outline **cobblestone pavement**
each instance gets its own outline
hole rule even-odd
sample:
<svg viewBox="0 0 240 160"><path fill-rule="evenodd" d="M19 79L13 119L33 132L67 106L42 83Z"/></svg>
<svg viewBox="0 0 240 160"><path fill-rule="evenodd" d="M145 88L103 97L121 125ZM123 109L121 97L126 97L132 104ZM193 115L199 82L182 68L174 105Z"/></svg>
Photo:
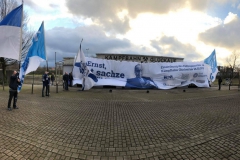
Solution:
<svg viewBox="0 0 240 160"><path fill-rule="evenodd" d="M148 93L144 90L135 90L113 89L111 93L108 89L92 89L88 91L78 91L79 88L70 88L70 91L63 91L59 87L59 93L56 93L55 87L51 87L51 93L50 97L41 97L41 86L35 86L34 90L34 94L31 94L31 86L25 86L19 96L18 102L19 110L7 111L8 90L0 90L0 160L19 159L32 159L36 160L61 159L99 159L104 160L147 159L167 159L171 160L182 159L240 159L240 91L233 87L230 91L226 88L218 92L217 87L207 88L187 89L184 93L183 89L161 90L152 90Z"/></svg>

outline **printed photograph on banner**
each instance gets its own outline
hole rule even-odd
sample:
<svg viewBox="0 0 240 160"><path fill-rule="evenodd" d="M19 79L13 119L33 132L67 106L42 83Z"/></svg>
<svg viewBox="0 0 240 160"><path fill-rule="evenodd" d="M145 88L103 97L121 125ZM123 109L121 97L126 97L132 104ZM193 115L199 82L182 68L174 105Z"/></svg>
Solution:
<svg viewBox="0 0 240 160"><path fill-rule="evenodd" d="M129 78L127 79L125 87L130 88L144 88L142 89L150 88L148 89L153 88L158 88L158 87L154 81L153 81L151 77L144 77L143 75L143 71L144 69L142 64L141 63L136 65L131 69L134 71L135 77L133 78Z"/></svg>

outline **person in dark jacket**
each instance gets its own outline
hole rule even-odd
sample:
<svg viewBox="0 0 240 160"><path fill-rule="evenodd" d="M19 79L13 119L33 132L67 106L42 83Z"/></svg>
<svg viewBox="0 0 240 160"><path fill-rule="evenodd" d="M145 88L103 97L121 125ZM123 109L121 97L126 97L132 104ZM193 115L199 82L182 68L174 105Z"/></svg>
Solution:
<svg viewBox="0 0 240 160"><path fill-rule="evenodd" d="M55 77L54 73L52 73L51 76L52 85L54 85Z"/></svg>
<svg viewBox="0 0 240 160"><path fill-rule="evenodd" d="M72 73L73 72L69 73L69 86L72 87L72 83L73 79Z"/></svg>
<svg viewBox="0 0 240 160"><path fill-rule="evenodd" d="M43 88L42 89L42 97L44 97L44 93L45 88L46 86L46 94L45 95L48 96L49 96L49 90L50 80L48 74L47 70L46 72L45 70L45 74L42 75Z"/></svg>
<svg viewBox="0 0 240 160"><path fill-rule="evenodd" d="M217 90L221 90L221 88L222 78L220 76L218 80L219 89Z"/></svg>
<svg viewBox="0 0 240 160"><path fill-rule="evenodd" d="M68 86L69 76L66 71L63 77L64 84L65 88L63 89L68 90Z"/></svg>
<svg viewBox="0 0 240 160"><path fill-rule="evenodd" d="M11 108L11 104L12 98L14 98L13 101L13 109L18 109L17 105L16 107L17 100L18 92L17 93L18 86L20 83L19 74L16 72L18 71L14 71L11 77L10 78L9 89L10 87L9 92L9 96L8 105L8 109L9 111L13 110Z"/></svg>

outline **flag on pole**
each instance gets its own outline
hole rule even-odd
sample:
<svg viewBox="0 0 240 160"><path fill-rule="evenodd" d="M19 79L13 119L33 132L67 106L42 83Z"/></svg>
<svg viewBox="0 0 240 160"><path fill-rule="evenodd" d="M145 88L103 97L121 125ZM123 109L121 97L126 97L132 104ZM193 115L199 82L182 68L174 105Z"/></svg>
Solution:
<svg viewBox="0 0 240 160"><path fill-rule="evenodd" d="M29 50L22 65L21 66L19 75L20 81L21 84L20 84L18 88L18 91L19 93L22 87L22 83L23 85L25 75L26 75L31 72L36 70L39 67L40 63L46 60L45 47L44 29L44 23L43 21L38 31L34 36L33 38L32 45Z"/></svg>
<svg viewBox="0 0 240 160"><path fill-rule="evenodd" d="M6 15L6 16L0 23L0 57L15 59L19 60L20 56L21 39L22 19L23 5L20 5L20 6L11 11L10 13Z"/></svg>
<svg viewBox="0 0 240 160"><path fill-rule="evenodd" d="M82 50L81 49L81 45L80 43L80 48L76 58L73 70L73 75L75 79L81 79L82 81L82 90L87 90L91 89L98 80L96 76L91 72L86 64L85 56Z"/></svg>
<svg viewBox="0 0 240 160"><path fill-rule="evenodd" d="M216 78L216 76L218 72L217 64L216 55L215 48L214 50L209 57L204 60L204 63L208 65L209 67L209 71L208 78L210 82L214 82Z"/></svg>

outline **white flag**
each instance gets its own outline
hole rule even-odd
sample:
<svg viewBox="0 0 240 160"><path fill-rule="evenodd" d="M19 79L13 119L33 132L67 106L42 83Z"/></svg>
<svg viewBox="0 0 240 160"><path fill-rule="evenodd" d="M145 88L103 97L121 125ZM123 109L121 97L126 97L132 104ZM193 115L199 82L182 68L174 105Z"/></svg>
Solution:
<svg viewBox="0 0 240 160"><path fill-rule="evenodd" d="M20 6L11 11L0 23L0 57L2 57L14 59L19 60L20 58L20 53L21 39L22 19L22 15L23 5L20 5Z"/></svg>
<svg viewBox="0 0 240 160"><path fill-rule="evenodd" d="M86 63L85 56L82 50L81 51L81 46L80 44L80 48L76 59L75 62L73 70L73 76L74 80L78 80L81 79L82 81L82 90L87 90L91 89L98 80L96 76L90 71ZM73 84L75 84L74 81Z"/></svg>

